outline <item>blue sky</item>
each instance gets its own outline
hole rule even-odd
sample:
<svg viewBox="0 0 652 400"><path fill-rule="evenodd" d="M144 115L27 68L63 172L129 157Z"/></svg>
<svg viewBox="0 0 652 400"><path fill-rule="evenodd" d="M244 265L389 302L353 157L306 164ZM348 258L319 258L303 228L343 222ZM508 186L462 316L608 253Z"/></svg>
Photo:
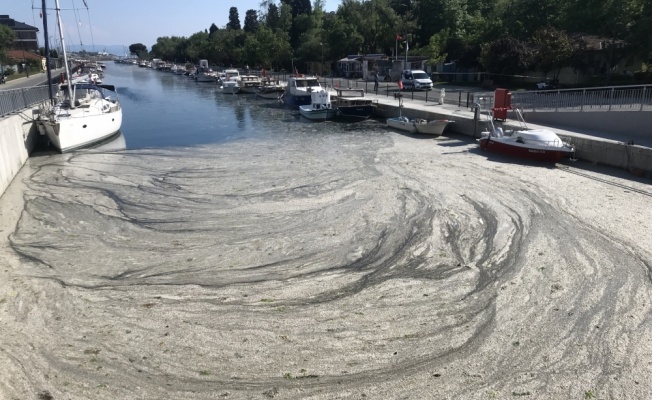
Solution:
<svg viewBox="0 0 652 400"><path fill-rule="evenodd" d="M67 45L79 45L80 41L91 50L90 45L122 45L127 46L134 43L143 43L149 50L159 36L189 36L196 32L209 28L213 22L219 27L225 26L228 21L229 8L233 6L237 7L241 24L248 9L259 10L260 0L86 0L88 11L84 6L83 0L60 0L60 4L64 26L64 37ZM15 20L37 27L42 32L42 21L39 16L42 0L0 0L0 14L7 14ZM52 28L56 25L54 9L54 0L47 0L46 4L52 10L48 12L48 26L49 36L55 36L56 31ZM324 0L326 11L335 11L341 0ZM38 42L43 46L42 35Z"/></svg>

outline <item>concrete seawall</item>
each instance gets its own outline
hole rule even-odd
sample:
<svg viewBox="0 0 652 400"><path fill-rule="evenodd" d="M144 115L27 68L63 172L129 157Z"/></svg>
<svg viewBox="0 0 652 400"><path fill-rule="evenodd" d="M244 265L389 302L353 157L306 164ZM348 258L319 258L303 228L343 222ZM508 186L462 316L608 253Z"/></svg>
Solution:
<svg viewBox="0 0 652 400"><path fill-rule="evenodd" d="M652 177L652 147L633 143L612 138L597 137L590 134L544 125L539 125L527 122L530 128L547 128L553 130L563 139L571 142L576 148L576 158L599 164L625 169L638 176ZM406 99L401 114L409 118L440 119L454 120L455 124L450 124L445 133L452 133L479 138L481 133L486 128L485 115L481 121L475 121L473 112L467 109L448 105L441 105L419 101L412 101ZM399 112L398 101L393 98L382 96L374 96L380 102L375 114L379 117L390 117L397 116ZM519 128L517 121L511 119L501 124L504 128ZM635 114L620 112L603 112L605 118L616 115L623 116ZM567 119L578 113L560 113ZM530 113L524 116L528 121L534 113ZM638 119L650 117L637 115ZM641 132L646 130L640 127Z"/></svg>
<svg viewBox="0 0 652 400"><path fill-rule="evenodd" d="M31 110L25 110L25 111L0 118L0 197L25 163L36 144L38 133L31 117Z"/></svg>

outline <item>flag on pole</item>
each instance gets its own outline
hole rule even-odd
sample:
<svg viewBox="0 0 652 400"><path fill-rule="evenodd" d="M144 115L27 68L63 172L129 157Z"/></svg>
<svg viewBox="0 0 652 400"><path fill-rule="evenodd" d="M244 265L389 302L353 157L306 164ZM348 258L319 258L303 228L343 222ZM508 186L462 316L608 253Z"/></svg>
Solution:
<svg viewBox="0 0 652 400"><path fill-rule="evenodd" d="M397 40L402 40L402 37L400 35L396 35L395 38L395 40L399 41Z"/></svg>

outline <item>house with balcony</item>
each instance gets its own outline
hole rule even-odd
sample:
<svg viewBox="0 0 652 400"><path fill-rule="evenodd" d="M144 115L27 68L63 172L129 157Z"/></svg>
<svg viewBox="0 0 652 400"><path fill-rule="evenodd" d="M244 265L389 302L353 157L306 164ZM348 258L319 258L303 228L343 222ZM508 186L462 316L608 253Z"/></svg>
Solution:
<svg viewBox="0 0 652 400"><path fill-rule="evenodd" d="M11 46L11 50L22 50L34 52L39 50L37 34L40 30L37 28L21 22L17 21L9 17L9 15L0 15L0 24L8 27L15 32L15 37L14 42Z"/></svg>

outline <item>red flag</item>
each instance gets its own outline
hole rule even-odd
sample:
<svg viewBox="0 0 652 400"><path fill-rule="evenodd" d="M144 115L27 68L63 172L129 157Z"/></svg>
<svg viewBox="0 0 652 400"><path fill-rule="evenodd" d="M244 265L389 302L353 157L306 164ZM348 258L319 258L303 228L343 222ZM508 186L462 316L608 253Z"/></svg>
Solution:
<svg viewBox="0 0 652 400"><path fill-rule="evenodd" d="M400 35L396 35L395 40L402 40L402 37Z"/></svg>

